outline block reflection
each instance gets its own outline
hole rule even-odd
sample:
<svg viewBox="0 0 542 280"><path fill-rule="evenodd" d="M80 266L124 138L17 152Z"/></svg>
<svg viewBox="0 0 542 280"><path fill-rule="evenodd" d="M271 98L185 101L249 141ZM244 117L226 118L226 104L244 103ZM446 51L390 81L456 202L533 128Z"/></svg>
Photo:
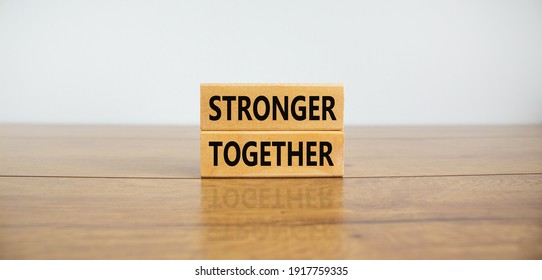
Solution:
<svg viewBox="0 0 542 280"><path fill-rule="evenodd" d="M201 217L204 230L202 234L205 258L249 258L253 255L264 256L271 259L278 258L289 258L289 253L295 252L299 257L299 251L311 252L305 258L332 258L343 249L343 178L282 178L280 179L203 179L201 190ZM259 250L258 254L250 254L255 250Z"/></svg>

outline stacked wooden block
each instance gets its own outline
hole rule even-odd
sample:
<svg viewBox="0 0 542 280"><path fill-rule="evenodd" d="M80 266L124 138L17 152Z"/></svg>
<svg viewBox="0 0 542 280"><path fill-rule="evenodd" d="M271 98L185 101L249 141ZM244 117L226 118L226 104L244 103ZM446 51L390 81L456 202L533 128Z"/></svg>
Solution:
<svg viewBox="0 0 542 280"><path fill-rule="evenodd" d="M344 102L343 85L326 84L201 84L200 89L201 122L200 131L201 177L341 177L344 173L344 135L343 124Z"/></svg>

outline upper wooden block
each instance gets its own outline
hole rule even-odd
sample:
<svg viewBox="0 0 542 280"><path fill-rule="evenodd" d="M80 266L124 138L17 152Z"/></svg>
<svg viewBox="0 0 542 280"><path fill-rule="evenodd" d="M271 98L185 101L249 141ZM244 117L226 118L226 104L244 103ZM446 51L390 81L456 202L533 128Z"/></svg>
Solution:
<svg viewBox="0 0 542 280"><path fill-rule="evenodd" d="M343 84L200 84L200 91L200 127L202 131L223 130L306 130L343 130L344 98Z"/></svg>

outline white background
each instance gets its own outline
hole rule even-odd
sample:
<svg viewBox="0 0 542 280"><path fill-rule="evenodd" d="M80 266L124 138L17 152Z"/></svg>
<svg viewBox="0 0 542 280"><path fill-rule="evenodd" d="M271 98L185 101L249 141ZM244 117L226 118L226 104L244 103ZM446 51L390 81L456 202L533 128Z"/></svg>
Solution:
<svg viewBox="0 0 542 280"><path fill-rule="evenodd" d="M171 124L199 124L199 83L204 82L343 82L345 86L346 109L345 124L515 124L542 123L542 1L513 0L419 1L253 1L46 1L0 0L0 122Z"/></svg>
<svg viewBox="0 0 542 280"><path fill-rule="evenodd" d="M472 261L441 261L437 260L431 261L409 260L404 261L390 260L274 260L191 260L175 261L171 260L153 261L90 261L0 261L0 270L10 279L53 279L57 280L68 279L88 280L105 279L200 279L204 280L213 279L322 279L339 279L343 280L356 279L414 279L418 280L433 279L451 280L462 279L507 279L538 280L542 274L540 261L527 260L517 261L490 261L484 260ZM277 276L195 276L195 270L201 268L247 268L252 266L258 271L263 268L273 268L286 271ZM289 267L308 267L308 266L348 267L349 274L340 276L306 276L289 276Z"/></svg>

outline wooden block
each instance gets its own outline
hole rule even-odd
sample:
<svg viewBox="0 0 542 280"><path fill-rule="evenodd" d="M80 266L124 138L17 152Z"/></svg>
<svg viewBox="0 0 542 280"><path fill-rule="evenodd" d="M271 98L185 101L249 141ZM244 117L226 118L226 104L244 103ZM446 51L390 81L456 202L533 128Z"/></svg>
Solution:
<svg viewBox="0 0 542 280"><path fill-rule="evenodd" d="M208 131L202 131L200 135L201 167L201 177L341 177L344 173L344 132L340 131L246 131L242 132Z"/></svg>
<svg viewBox="0 0 542 280"><path fill-rule="evenodd" d="M200 118L201 130L275 130L343 130L344 97L342 84L200 84Z"/></svg>

